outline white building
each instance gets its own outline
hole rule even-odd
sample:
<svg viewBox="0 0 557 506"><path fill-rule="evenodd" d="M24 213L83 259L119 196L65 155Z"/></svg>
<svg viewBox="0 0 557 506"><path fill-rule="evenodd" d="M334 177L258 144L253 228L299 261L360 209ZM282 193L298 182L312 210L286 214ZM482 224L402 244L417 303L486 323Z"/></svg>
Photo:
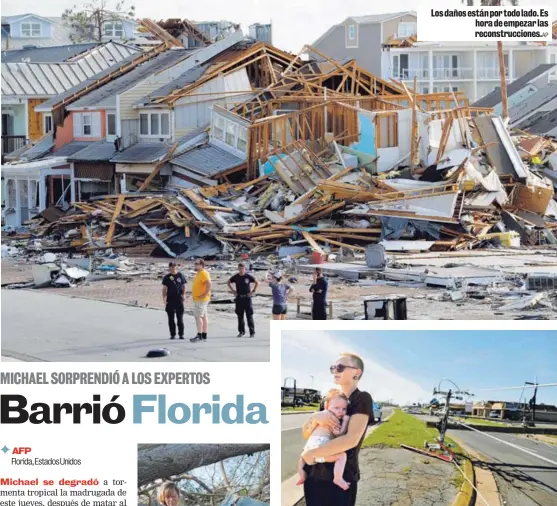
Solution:
<svg viewBox="0 0 557 506"><path fill-rule="evenodd" d="M496 42L476 43L455 43L415 42L412 47L383 47L382 60L382 78L401 80L409 84L417 77L418 93L430 93L456 91L463 91L472 103L500 86L500 71ZM505 69L508 82L512 82L542 64L557 62L557 45L544 46L536 43L508 42L504 44ZM557 71L548 78L557 81Z"/></svg>
<svg viewBox="0 0 557 506"><path fill-rule="evenodd" d="M317 49L338 60L355 57L361 67L386 80L391 78L404 81L408 86L417 78L419 93L463 91L472 103L492 91L500 84L498 55L496 42L461 43L457 42L420 42L416 41L417 19L415 11L403 12L354 17L350 17L341 23L332 27L313 44ZM542 64L557 62L557 39L546 45L540 43L508 42L504 44L507 79L511 82ZM549 79L557 80L556 72Z"/></svg>

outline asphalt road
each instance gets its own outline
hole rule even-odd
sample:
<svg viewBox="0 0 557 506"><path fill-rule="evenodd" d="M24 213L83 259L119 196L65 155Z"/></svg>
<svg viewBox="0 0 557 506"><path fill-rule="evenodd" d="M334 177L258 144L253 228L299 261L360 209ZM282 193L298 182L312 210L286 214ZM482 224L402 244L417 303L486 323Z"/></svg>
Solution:
<svg viewBox="0 0 557 506"><path fill-rule="evenodd" d="M448 435L455 435L467 445L487 458L485 463L475 462L473 464L489 468L494 474L504 504L511 506L548 506L557 504L557 466L478 433L466 430L449 430ZM557 463L557 447L544 443L511 434L490 433L495 437L522 447Z"/></svg>
<svg viewBox="0 0 557 506"><path fill-rule="evenodd" d="M301 430L304 424L312 415L312 413L302 413L293 415L281 415L281 480L283 481L294 475L297 471L298 460L305 444L305 441L302 436ZM383 419L389 416L393 409L387 407L383 409Z"/></svg>
<svg viewBox="0 0 557 506"><path fill-rule="evenodd" d="M425 422L431 421L436 422L440 421L440 416L435 415L433 416L419 414L421 415L413 415L416 417ZM541 428L555 428L557 425L557 423L546 422L536 422L536 427ZM502 422L510 426L520 426L523 424L520 422L507 422L506 420ZM474 424L474 418L469 418L468 423L472 425ZM496 420L494 421L500 422L500 420ZM463 423L467 423L466 421Z"/></svg>
<svg viewBox="0 0 557 506"><path fill-rule="evenodd" d="M213 361L249 362L254 361L270 361L269 318L256 318L256 338L236 338L236 314L209 313L209 330L207 342L193 344L187 340L169 340L166 312L160 310L141 308L118 304L70 297L30 290L2 290L1 320L1 356L27 361L98 361L102 362L123 361L174 361L178 362ZM160 359L145 359L148 350L162 347L170 350L170 356ZM196 332L193 316L185 314L186 338L193 337Z"/></svg>

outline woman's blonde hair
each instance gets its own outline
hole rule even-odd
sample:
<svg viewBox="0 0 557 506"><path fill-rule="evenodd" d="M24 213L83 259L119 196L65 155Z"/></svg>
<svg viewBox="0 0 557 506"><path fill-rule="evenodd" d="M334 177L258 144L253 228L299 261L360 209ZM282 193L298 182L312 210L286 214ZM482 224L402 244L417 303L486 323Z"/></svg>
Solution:
<svg viewBox="0 0 557 506"><path fill-rule="evenodd" d="M325 396L323 400L324 400L324 405L326 410L327 409L329 404L334 398L338 397L344 400L348 403L348 397L341 391L337 389L331 389Z"/></svg>
<svg viewBox="0 0 557 506"><path fill-rule="evenodd" d="M175 492L180 497L180 491L176 485L172 482L167 482L162 485L159 489L158 500L161 505L166 505L166 501L168 496L170 492Z"/></svg>

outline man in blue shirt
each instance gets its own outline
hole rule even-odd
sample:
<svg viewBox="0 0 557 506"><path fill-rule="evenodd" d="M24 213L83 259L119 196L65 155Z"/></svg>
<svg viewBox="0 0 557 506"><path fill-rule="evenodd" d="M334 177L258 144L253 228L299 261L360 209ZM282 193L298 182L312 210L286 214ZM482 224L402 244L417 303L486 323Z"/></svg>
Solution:
<svg viewBox="0 0 557 506"><path fill-rule="evenodd" d="M326 277L324 277L321 268L315 268L313 279L313 283L310 288L310 291L313 295L312 318L314 320L327 320L327 299L328 281Z"/></svg>

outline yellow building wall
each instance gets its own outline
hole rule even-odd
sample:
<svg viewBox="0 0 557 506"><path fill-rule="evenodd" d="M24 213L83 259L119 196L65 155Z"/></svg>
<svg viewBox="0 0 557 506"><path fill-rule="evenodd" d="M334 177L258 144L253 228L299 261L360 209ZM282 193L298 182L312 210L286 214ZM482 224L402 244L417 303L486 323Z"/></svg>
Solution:
<svg viewBox="0 0 557 506"><path fill-rule="evenodd" d="M44 134L43 130L43 114L41 113L35 112L35 107L46 101L46 99L28 99L28 125L29 139L34 142L42 138Z"/></svg>

